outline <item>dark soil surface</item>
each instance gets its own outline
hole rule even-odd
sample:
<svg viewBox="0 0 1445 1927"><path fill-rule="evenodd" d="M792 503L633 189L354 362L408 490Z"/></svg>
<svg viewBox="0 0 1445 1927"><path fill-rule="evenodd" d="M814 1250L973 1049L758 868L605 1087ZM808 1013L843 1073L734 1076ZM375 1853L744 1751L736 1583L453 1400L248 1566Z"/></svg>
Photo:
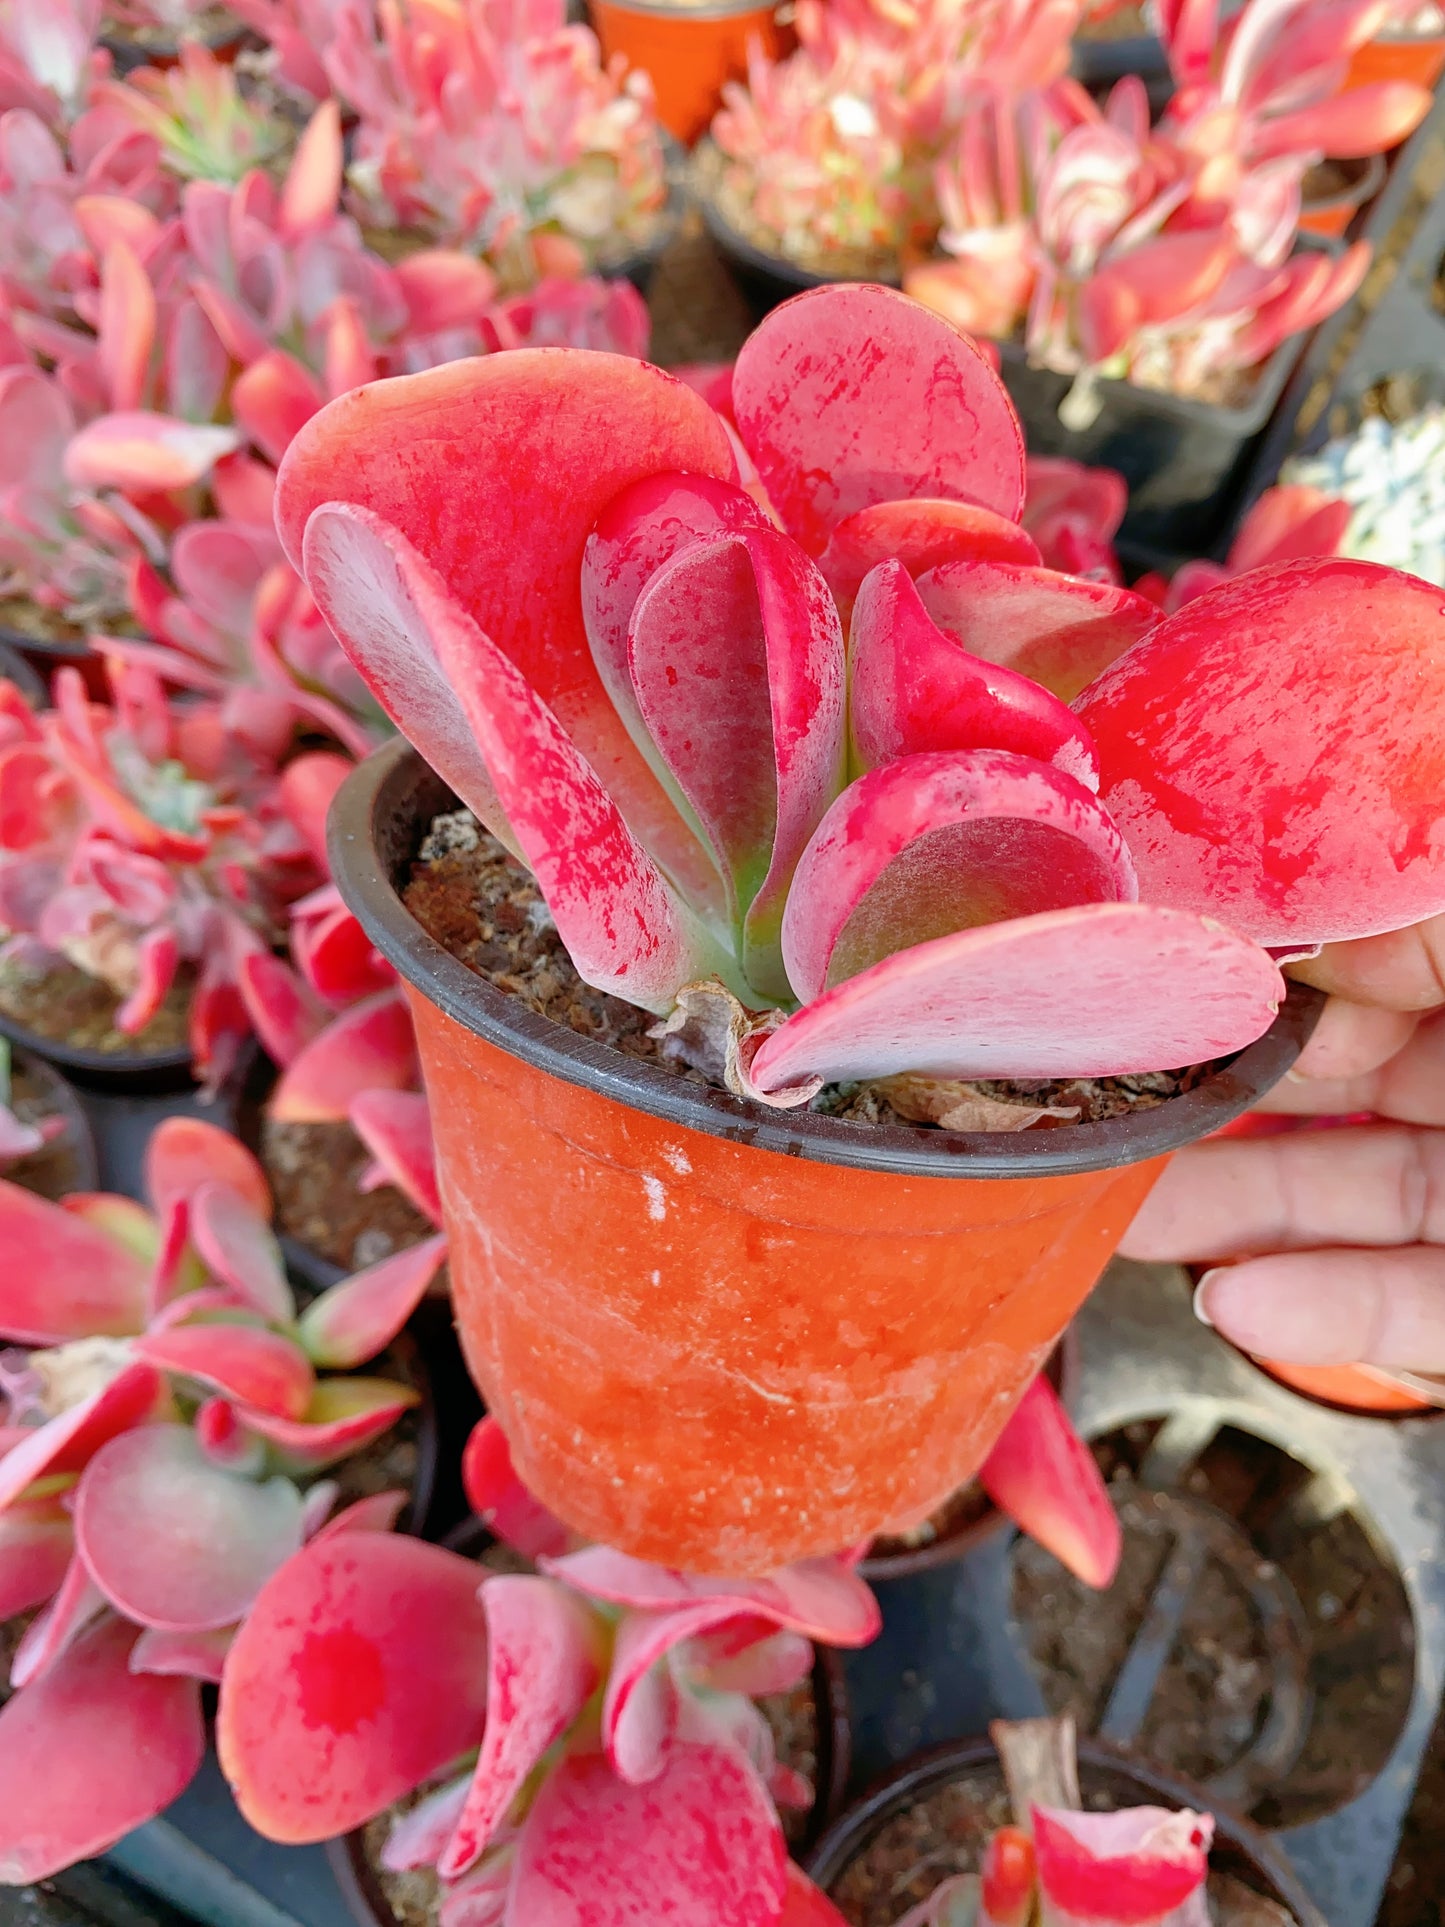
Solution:
<svg viewBox="0 0 1445 1927"><path fill-rule="evenodd" d="M358 1183L371 1157L347 1122L295 1123L267 1119L261 1124L260 1155L275 1198L277 1227L313 1252L348 1270L360 1270L432 1235L433 1226L394 1186L387 1184L364 1194Z"/></svg>
<svg viewBox="0 0 1445 1927"><path fill-rule="evenodd" d="M0 1008L12 1021L51 1041L111 1055L154 1055L182 1048L187 1044L190 1001L195 975L181 971L157 1014L141 1032L124 1034L115 1027L115 1016L123 1000L109 986L67 962L59 960L41 972L24 969L11 960L0 964Z"/></svg>
<svg viewBox="0 0 1445 1927"><path fill-rule="evenodd" d="M436 818L402 894L409 910L437 942L479 975L523 1001L529 1009L609 1047L695 1081L708 1082L697 1070L683 1068L650 1033L655 1017L583 983L573 967L532 876L464 810ZM1214 1066L1097 1080L985 1081L969 1088L1000 1101L1033 1106L1074 1106L1088 1122L1155 1107L1200 1082ZM862 1124L907 1122L875 1085L857 1084L826 1087L812 1102L814 1111Z"/></svg>

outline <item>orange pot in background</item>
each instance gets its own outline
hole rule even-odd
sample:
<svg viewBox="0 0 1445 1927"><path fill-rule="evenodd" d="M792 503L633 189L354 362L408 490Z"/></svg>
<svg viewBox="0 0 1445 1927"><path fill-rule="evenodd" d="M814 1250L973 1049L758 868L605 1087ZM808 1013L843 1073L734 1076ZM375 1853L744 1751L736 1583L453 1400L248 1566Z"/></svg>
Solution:
<svg viewBox="0 0 1445 1927"><path fill-rule="evenodd" d="M1344 189L1335 194L1316 197L1310 192L1315 174L1307 175L1303 184L1303 200L1299 224L1300 230L1325 238L1338 238L1344 235L1358 210L1374 199L1383 187L1386 171L1384 157L1378 154L1362 159L1324 164L1351 171L1354 177Z"/></svg>
<svg viewBox="0 0 1445 1927"><path fill-rule="evenodd" d="M1399 80L1411 81L1433 90L1445 69L1445 33L1431 33L1417 36L1382 36L1368 43L1351 57L1345 85L1346 90L1380 81Z"/></svg>
<svg viewBox="0 0 1445 1927"><path fill-rule="evenodd" d="M631 65L645 70L653 81L659 118L670 135L689 146L707 129L721 101L723 82L745 75L749 42L757 41L766 55L777 60L795 45L791 4L756 5L756 0L716 0L700 5L651 4L646 0L589 0L590 18L606 58L621 53Z"/></svg>
<svg viewBox="0 0 1445 1927"><path fill-rule="evenodd" d="M408 914L394 889L433 817L456 801L404 742L378 752L347 781L331 812L331 857L341 892L408 986L431 1105L459 1331L471 1367L532 1490L578 1531L658 1562L713 1573L757 1572L914 1524L978 1469L1015 1404L1101 1272L1171 1149L1207 1134L1255 1100L1292 1064L1323 1000L1298 986L1267 1036L1194 1091L1135 1117L1027 1135L953 1134L902 1126L865 1128L806 1112L770 1112L591 1042L530 1012L440 949Z"/></svg>

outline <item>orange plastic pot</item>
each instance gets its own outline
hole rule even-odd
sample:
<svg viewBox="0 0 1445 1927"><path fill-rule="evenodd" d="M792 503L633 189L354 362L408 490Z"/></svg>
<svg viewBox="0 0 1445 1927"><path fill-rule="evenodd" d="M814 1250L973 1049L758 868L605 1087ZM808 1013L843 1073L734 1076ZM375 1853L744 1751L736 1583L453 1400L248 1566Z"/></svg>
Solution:
<svg viewBox="0 0 1445 1927"><path fill-rule="evenodd" d="M433 817L455 799L404 742L380 750L349 778L331 811L331 861L342 894L408 986L432 1112L459 1330L469 1364L531 1488L579 1532L665 1564L709 1572L754 1573L914 1524L975 1472L1022 1393L1097 1278L1170 1151L1218 1127L1261 1095L1293 1062L1323 1000L1301 987L1265 1037L1198 1089L1142 1115L1023 1137L875 1127L755 1106L594 1043L527 1010L438 947L404 909L396 888Z"/></svg>
<svg viewBox="0 0 1445 1927"><path fill-rule="evenodd" d="M653 81L659 120L676 139L688 146L707 129L720 104L723 83L745 75L749 44L756 42L770 59L782 58L794 44L790 5L757 5L755 0L713 0L713 4L651 4L643 0L590 0L590 17L605 56L623 55L629 64L647 72Z"/></svg>
<svg viewBox="0 0 1445 1927"><path fill-rule="evenodd" d="M1344 235L1358 210L1376 197L1384 183L1386 169L1382 155L1374 155L1364 159L1336 164L1351 170L1353 177L1345 188L1333 195L1316 197L1311 196L1311 178L1307 176L1304 183L1304 199L1299 221L1300 230L1325 238L1338 238Z"/></svg>
<svg viewBox="0 0 1445 1927"><path fill-rule="evenodd" d="M1381 81L1406 80L1432 91L1445 69L1445 33L1431 32L1419 35L1385 35L1371 41L1352 55L1345 84L1345 90Z"/></svg>

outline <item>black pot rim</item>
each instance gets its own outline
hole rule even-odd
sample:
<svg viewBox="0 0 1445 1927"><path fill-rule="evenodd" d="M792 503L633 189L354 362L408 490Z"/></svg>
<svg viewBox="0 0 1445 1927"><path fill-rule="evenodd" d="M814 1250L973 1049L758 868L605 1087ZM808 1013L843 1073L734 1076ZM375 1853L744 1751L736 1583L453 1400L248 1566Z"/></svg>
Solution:
<svg viewBox="0 0 1445 1927"><path fill-rule="evenodd" d="M0 677L13 682L32 709L38 711L49 706L49 694L44 678L15 643L0 632Z"/></svg>
<svg viewBox="0 0 1445 1927"><path fill-rule="evenodd" d="M1132 399L1136 407L1148 407L1169 418L1206 422L1212 427L1241 436L1251 436L1266 425L1300 356L1309 330L1289 335L1254 371L1256 378L1248 400L1232 407L1141 385L1115 376L1102 377L1099 387L1106 394L1124 394ZM1073 378L1054 369L1036 367L1029 360L1023 343L1014 340L997 342L1002 363L1068 385Z"/></svg>
<svg viewBox="0 0 1445 1927"><path fill-rule="evenodd" d="M1246 1111L1286 1073L1311 1033L1325 1000L1321 991L1294 984L1268 1031L1195 1089L1145 1112L1041 1133L956 1133L915 1126L862 1126L804 1111L776 1111L678 1077L648 1062L624 1056L529 1010L448 954L407 911L394 884L413 855L422 825L456 804L451 792L402 738L377 750L351 773L333 803L328 820L328 852L337 887L377 949L438 1008L471 1032L539 1070L680 1126L796 1158L904 1176L967 1179L1074 1174L1113 1169L1162 1155L1209 1134Z"/></svg>
<svg viewBox="0 0 1445 1927"><path fill-rule="evenodd" d="M194 1084L189 1045L154 1053L124 1052L107 1053L51 1039L0 1013L0 1033L21 1049L90 1084L133 1088L139 1090L178 1090Z"/></svg>
<svg viewBox="0 0 1445 1927"><path fill-rule="evenodd" d="M1286 1907L1295 1917L1296 1927L1329 1927L1327 1922L1268 1837L1232 1809L1213 1800L1203 1789L1093 1738L1080 1737L1077 1756L1082 1776L1092 1768L1131 1780L1146 1803L1211 1813L1216 1822L1216 1842L1226 1844L1257 1878L1269 1882L1268 1896ZM996 1749L986 1737L944 1743L913 1755L872 1785L827 1832L806 1861L810 1875L822 1888L830 1885L887 1820L921 1796L980 1767L997 1763Z"/></svg>

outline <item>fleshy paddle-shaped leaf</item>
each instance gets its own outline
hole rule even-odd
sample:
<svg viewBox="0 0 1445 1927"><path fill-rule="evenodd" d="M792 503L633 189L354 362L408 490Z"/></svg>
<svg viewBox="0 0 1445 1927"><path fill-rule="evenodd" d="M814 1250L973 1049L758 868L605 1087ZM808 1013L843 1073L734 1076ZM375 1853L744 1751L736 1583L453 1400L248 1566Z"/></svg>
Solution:
<svg viewBox="0 0 1445 1927"><path fill-rule="evenodd" d="M977 1476L994 1504L1084 1583L1101 1590L1111 1583L1118 1566L1122 1543L1120 1525L1095 1459L1074 1430L1062 1403L1042 1373L1026 1392Z"/></svg>
<svg viewBox="0 0 1445 1927"><path fill-rule="evenodd" d="M434 1144L427 1098L422 1092L363 1090L352 1102L347 1113L353 1129L399 1191L434 1224L440 1226L442 1219L436 1172Z"/></svg>
<svg viewBox="0 0 1445 1927"><path fill-rule="evenodd" d="M1097 903L969 930L900 952L832 989L765 1038L751 1060L752 1083L766 1096L821 1080L869 1079L908 1070L962 1078L1096 1077L1188 1066L1239 1050L1267 1030L1285 991L1277 967L1263 949L1206 918L1139 903Z"/></svg>
<svg viewBox="0 0 1445 1927"><path fill-rule="evenodd" d="M933 623L903 565L888 561L873 571L863 584L854 608L849 643L849 716L853 773L857 774L889 760L927 750L1003 749L1050 763L1094 791L1098 786L1098 762L1089 735L1065 703L1032 680L975 655Z"/></svg>
<svg viewBox="0 0 1445 1927"><path fill-rule="evenodd" d="M628 640L630 671L639 711L678 790L698 822L725 878L731 916L742 929L745 972L752 987L767 999L789 996L778 944L783 908L797 859L842 782L844 758L844 646L837 614L823 577L793 541L775 531L757 529L685 549L650 582L633 610Z"/></svg>
<svg viewBox="0 0 1445 1927"><path fill-rule="evenodd" d="M531 1927L643 1927L665 1919L671 1927L774 1927L783 1903L786 1855L780 1828L761 1782L740 1752L732 1746L680 1743L670 1747L662 1776L638 1788L618 1779L601 1754L566 1759L542 1786L518 1846L508 1912Z"/></svg>
<svg viewBox="0 0 1445 1927"><path fill-rule="evenodd" d="M837 285L803 293L774 310L749 337L736 361L731 392L740 437L783 524L811 554L820 555L837 523L879 503L919 497L966 500L1016 520L1024 499L1023 441L1016 416L999 377L975 344L921 305L881 286Z"/></svg>
<svg viewBox="0 0 1445 1927"><path fill-rule="evenodd" d="M179 1632L147 1627L130 1654L129 1668L132 1672L189 1678L211 1684L219 1684L233 1632L231 1628Z"/></svg>
<svg viewBox="0 0 1445 1927"><path fill-rule="evenodd" d="M148 1267L138 1254L107 1235L93 1223L11 1183L0 1181L0 1250L5 1256L0 1272L0 1337L20 1344L53 1345L91 1336L123 1337L141 1330L147 1306Z"/></svg>
<svg viewBox="0 0 1445 1927"><path fill-rule="evenodd" d="M303 1123L345 1120L353 1103L364 1091L403 1091L417 1080L418 1072L414 1032L403 995L389 988L346 1009L309 1043L284 1071L268 1104L268 1113L278 1121Z"/></svg>
<svg viewBox="0 0 1445 1927"><path fill-rule="evenodd" d="M136 1361L125 1366L107 1385L41 1426L25 1431L0 1457L0 1509L12 1504L36 1479L80 1470L107 1441L150 1418L164 1394L164 1380L154 1368Z"/></svg>
<svg viewBox="0 0 1445 1927"><path fill-rule="evenodd" d="M1212 1816L1148 1806L1105 1813L1080 1812L1034 1806L1031 1811L1038 1882L1046 1907L1068 1918L1154 1923L1171 1917L1202 1888L1208 1873L1208 1850L1214 1829ZM1208 1920L1207 1910L1200 1909L1200 1921Z"/></svg>
<svg viewBox="0 0 1445 1927"><path fill-rule="evenodd" d="M163 1370L199 1381L213 1390L284 1417L298 1418L305 1414L314 1388L314 1375L306 1352L280 1332L234 1323L180 1324L147 1333L133 1344L134 1355Z"/></svg>
<svg viewBox="0 0 1445 1927"><path fill-rule="evenodd" d="M532 1560L565 1553L571 1539L567 1527L533 1497L515 1472L507 1440L499 1423L488 1414L475 1425L464 1449L461 1468L463 1485L470 1507L504 1543Z"/></svg>
<svg viewBox="0 0 1445 1927"><path fill-rule="evenodd" d="M283 1469L297 1473L319 1472L382 1434L407 1410L419 1402L420 1395L410 1387L386 1380L352 1376L319 1380L303 1420L282 1419L253 1407L240 1408L239 1415L246 1428L269 1441Z"/></svg>
<svg viewBox="0 0 1445 1927"><path fill-rule="evenodd" d="M950 562L919 577L918 592L928 615L971 653L1027 676L1067 703L1159 621L1159 609L1146 598L1108 583L1085 580L1019 564L984 562Z"/></svg>
<svg viewBox="0 0 1445 1927"><path fill-rule="evenodd" d="M1041 559L1037 543L1015 520L969 502L924 499L883 502L847 518L834 528L819 564L846 621L863 580L880 563L894 559L913 577L952 561L970 559L1037 565Z"/></svg>
<svg viewBox="0 0 1445 1927"><path fill-rule="evenodd" d="M733 1580L691 1575L656 1566L603 1546L589 1546L559 1559L538 1560L542 1569L581 1591L609 1603L649 1612L669 1611L718 1601L734 1603L738 1615L751 1615L833 1645L859 1647L875 1637L882 1623L876 1601L865 1582L840 1558L806 1560L762 1578Z"/></svg>
<svg viewBox="0 0 1445 1927"><path fill-rule="evenodd" d="M285 1566L257 1598L226 1660L217 1726L219 1759L244 1814L267 1838L294 1843L323 1840L359 1825L481 1743L487 1716L486 1622L473 1562L413 1539L363 1531L315 1541Z"/></svg>
<svg viewBox="0 0 1445 1927"><path fill-rule="evenodd" d="M277 488L277 525L292 565L303 570L302 537L311 512L324 503L348 503L372 511L412 543L481 632L507 656L597 773L646 847L670 869L670 848L685 855L693 840L606 698L584 634L579 583L584 543L602 511L623 489L649 475L680 470L730 481L736 471L724 426L703 400L670 376L636 360L569 349L543 349L473 359L354 391L332 403L301 430L282 463ZM340 621L339 586L307 578L344 646L396 724L506 841L475 786L486 775L455 697L421 636L368 621L354 634Z"/></svg>
<svg viewBox="0 0 1445 1927"><path fill-rule="evenodd" d="M0 1624L49 1600L64 1578L70 1562L72 1535L68 1514L53 1502L13 1507L0 1516Z"/></svg>
<svg viewBox="0 0 1445 1927"><path fill-rule="evenodd" d="M485 1579L480 1592L487 1623L488 1717L480 1754L454 1834L437 1868L444 1879L457 1878L476 1862L498 1829L523 1785L548 1749L573 1725L599 1681L602 1660L598 1627L578 1601L557 1584L537 1577L500 1575Z"/></svg>
<svg viewBox="0 0 1445 1927"><path fill-rule="evenodd" d="M1090 791L1052 766L997 749L901 757L860 777L832 806L800 861L782 926L788 978L805 1003L820 996L827 986L858 975L891 953L959 931L1081 904L1132 900L1136 893L1132 863L1116 828Z"/></svg>
<svg viewBox="0 0 1445 1927"><path fill-rule="evenodd" d="M241 1196L264 1222L270 1218L272 1203L269 1187L259 1162L234 1135L197 1118L173 1117L159 1123L147 1141L144 1165L145 1191L160 1218L166 1219L176 1201L190 1198L205 1182L224 1184Z"/></svg>
<svg viewBox="0 0 1445 1927"><path fill-rule="evenodd" d="M1077 708L1098 743L1105 801L1131 845L1146 899L1215 915L1262 944L1279 947L1351 939L1411 925L1445 908L1445 606L1438 588L1366 562L1336 559L1293 563L1243 576L1191 601L1085 693Z"/></svg>
<svg viewBox="0 0 1445 1927"><path fill-rule="evenodd" d="M425 634L465 713L519 848L536 877L574 965L585 981L640 1006L667 1010L680 985L721 968L721 954L630 829L614 799L534 689L451 596L436 573L397 531L361 509L333 506L317 510L306 531L306 554L318 601L335 628L355 630L362 621ZM344 595L356 605L351 614L337 618L335 599Z"/></svg>
<svg viewBox="0 0 1445 1927"><path fill-rule="evenodd" d="M108 1617L87 1632L42 1677L0 1707L0 1884L21 1885L46 1878L72 1863L102 1851L169 1804L191 1780L203 1756L205 1742L198 1686L194 1680L130 1673L127 1661L137 1638L135 1629Z"/></svg>
<svg viewBox="0 0 1445 1927"><path fill-rule="evenodd" d="M190 1236L196 1251L213 1275L238 1293L247 1306L273 1322L289 1322L295 1311L279 1247L266 1222L241 1195L225 1184L203 1183L190 1202Z"/></svg>
<svg viewBox="0 0 1445 1927"><path fill-rule="evenodd" d="M296 1328L310 1358L320 1365L345 1371L372 1359L395 1337L417 1306L447 1251L446 1236L438 1235L406 1248L331 1287L307 1306ZM281 1416L304 1417L304 1408Z"/></svg>
<svg viewBox="0 0 1445 1927"><path fill-rule="evenodd" d="M174 1631L200 1631L231 1624L241 1617L267 1579L301 1546L302 1501L293 1484L278 1478L261 1485L220 1469L207 1458L188 1426L163 1424L140 1428L113 1440L91 1461L78 1490L75 1508L76 1544L94 1581L116 1609L141 1624Z"/></svg>

